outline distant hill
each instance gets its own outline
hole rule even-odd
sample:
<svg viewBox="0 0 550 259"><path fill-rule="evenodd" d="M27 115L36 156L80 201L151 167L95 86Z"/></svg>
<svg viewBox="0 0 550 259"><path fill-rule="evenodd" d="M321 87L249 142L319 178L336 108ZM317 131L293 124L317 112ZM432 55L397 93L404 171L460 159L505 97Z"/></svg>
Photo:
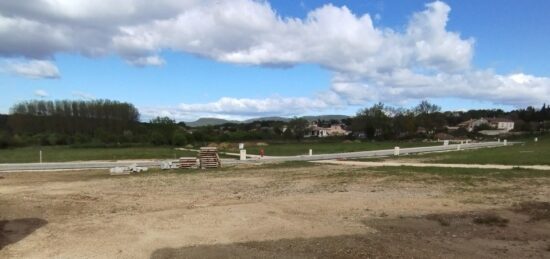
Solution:
<svg viewBox="0 0 550 259"><path fill-rule="evenodd" d="M328 121L333 120L341 120L345 119L350 118L350 116L344 115L320 115L318 116L305 116L301 117L309 121L324 120Z"/></svg>
<svg viewBox="0 0 550 259"><path fill-rule="evenodd" d="M185 122L186 125L192 127L210 126L223 125L221 124L232 123L242 123L239 121L232 121L223 119L215 118L199 118L198 120L191 122Z"/></svg>
<svg viewBox="0 0 550 259"><path fill-rule="evenodd" d="M224 124L229 123L249 123L257 121L278 121L287 122L291 120L292 118L274 116L272 117L262 117L245 120L244 121L228 120L216 118L200 118L196 121L190 122L185 122L186 125L192 127L211 126L215 126ZM300 117L309 121L324 120L340 120L350 118L349 116L343 115L319 115L317 116L306 116Z"/></svg>
<svg viewBox="0 0 550 259"><path fill-rule="evenodd" d="M257 121L281 121L286 122L290 121L290 118L280 117L259 117L261 118L257 118L249 119L242 122L245 123L249 123Z"/></svg>

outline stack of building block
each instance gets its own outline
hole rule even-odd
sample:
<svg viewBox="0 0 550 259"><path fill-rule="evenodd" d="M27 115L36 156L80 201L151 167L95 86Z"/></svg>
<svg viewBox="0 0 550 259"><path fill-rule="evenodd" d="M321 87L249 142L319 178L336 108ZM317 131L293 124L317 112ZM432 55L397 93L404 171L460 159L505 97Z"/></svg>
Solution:
<svg viewBox="0 0 550 259"><path fill-rule="evenodd" d="M179 160L179 167L182 168L196 168L197 166L197 158L195 157L180 157Z"/></svg>
<svg viewBox="0 0 550 259"><path fill-rule="evenodd" d="M201 147L199 153L200 167L204 169L209 168L217 168L221 167L221 161L218 155L217 148L215 147Z"/></svg>

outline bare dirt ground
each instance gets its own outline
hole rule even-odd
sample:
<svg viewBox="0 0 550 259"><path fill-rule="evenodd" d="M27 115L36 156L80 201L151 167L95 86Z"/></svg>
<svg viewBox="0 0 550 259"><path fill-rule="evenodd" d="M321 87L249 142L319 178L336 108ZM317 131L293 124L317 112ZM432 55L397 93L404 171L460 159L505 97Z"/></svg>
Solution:
<svg viewBox="0 0 550 259"><path fill-rule="evenodd" d="M292 166L240 167L207 172L179 173L152 172L136 176L113 177L104 171L33 173L0 173L0 258L389 258L550 258L550 178L526 178L501 181L484 180L481 184L445 181L429 176L403 177L372 172L370 168L358 168L333 165L297 165Z"/></svg>

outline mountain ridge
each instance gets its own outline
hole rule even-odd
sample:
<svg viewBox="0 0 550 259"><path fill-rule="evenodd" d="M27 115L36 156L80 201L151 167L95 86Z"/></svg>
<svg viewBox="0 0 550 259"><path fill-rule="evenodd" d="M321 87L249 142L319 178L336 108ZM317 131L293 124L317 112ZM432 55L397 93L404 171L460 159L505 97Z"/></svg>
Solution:
<svg viewBox="0 0 550 259"><path fill-rule="evenodd" d="M218 118L208 117L200 118L195 121L185 122L185 124L191 127L212 126L216 126L228 123L236 123L240 124L245 123L251 123L257 121L278 121L287 122L294 118L287 117L273 116L268 117L261 117L244 120L241 121L237 120L229 120ZM302 116L297 118L303 118L309 121L322 120L340 120L350 118L350 116L344 115L318 115L314 116Z"/></svg>

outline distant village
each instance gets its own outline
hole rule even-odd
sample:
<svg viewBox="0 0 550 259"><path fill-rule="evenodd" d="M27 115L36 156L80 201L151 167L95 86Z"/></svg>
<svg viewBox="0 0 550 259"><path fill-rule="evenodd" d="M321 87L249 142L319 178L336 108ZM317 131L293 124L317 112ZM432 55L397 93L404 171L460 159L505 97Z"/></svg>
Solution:
<svg viewBox="0 0 550 259"><path fill-rule="evenodd" d="M499 135L508 133L514 129L514 121L506 118L481 118L477 119L472 119L462 122L455 126L445 126L449 133L460 129L464 129L468 132L473 132L477 129L479 134L490 136ZM316 137L322 138L327 137L339 137L351 135L354 132L348 126L342 123L331 124L330 126L320 126L318 122L312 121L303 137L307 138ZM426 129L418 126L417 133L428 133ZM366 137L361 134L357 134L358 137Z"/></svg>

